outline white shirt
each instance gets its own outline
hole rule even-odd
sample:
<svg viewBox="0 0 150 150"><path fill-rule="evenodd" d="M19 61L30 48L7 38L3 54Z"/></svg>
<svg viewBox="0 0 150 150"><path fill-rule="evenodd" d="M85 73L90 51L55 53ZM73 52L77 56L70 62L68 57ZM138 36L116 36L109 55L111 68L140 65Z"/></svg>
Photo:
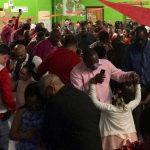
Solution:
<svg viewBox="0 0 150 150"><path fill-rule="evenodd" d="M141 89L140 85L137 85L137 89L135 97L135 99L131 101L131 102L126 105L127 110L124 110L117 107L111 104L105 103L102 102L97 99L96 95L96 91L95 84L91 84L90 87L90 96L93 102L98 109L101 110L101 115L100 122L99 126L100 126L101 137L107 136L110 135L114 135L131 133L136 132L136 131L132 114L132 112L139 104L141 100Z"/></svg>

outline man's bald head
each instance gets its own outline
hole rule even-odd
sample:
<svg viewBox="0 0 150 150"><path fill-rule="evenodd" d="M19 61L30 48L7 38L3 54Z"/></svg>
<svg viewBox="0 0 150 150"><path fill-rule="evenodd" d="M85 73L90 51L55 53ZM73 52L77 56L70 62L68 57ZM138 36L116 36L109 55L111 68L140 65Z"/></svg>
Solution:
<svg viewBox="0 0 150 150"><path fill-rule="evenodd" d="M42 78L41 79L39 83L39 86L41 90L41 94L44 96L48 97L56 94L64 85L60 78L56 75L54 74L49 74L47 75Z"/></svg>
<svg viewBox="0 0 150 150"><path fill-rule="evenodd" d="M26 58L26 54L27 52L25 46L21 44L19 44L14 47L14 51L16 59L23 60Z"/></svg>

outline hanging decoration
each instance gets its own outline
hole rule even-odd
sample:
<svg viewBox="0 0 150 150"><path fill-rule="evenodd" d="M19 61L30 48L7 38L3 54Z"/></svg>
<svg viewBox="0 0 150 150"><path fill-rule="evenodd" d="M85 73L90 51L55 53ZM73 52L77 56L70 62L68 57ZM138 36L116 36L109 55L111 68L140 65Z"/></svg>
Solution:
<svg viewBox="0 0 150 150"><path fill-rule="evenodd" d="M111 2L104 0L99 0L99 1L112 8L116 10L130 18L140 23L140 24L150 26L150 9L148 8L146 8L138 6L133 6L128 4L122 3L117 3Z"/></svg>

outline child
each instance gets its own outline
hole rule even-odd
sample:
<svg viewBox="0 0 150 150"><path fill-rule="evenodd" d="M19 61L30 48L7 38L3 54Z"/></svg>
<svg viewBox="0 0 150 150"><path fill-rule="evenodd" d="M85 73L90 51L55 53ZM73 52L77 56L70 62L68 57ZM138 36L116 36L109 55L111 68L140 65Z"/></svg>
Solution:
<svg viewBox="0 0 150 150"><path fill-rule="evenodd" d="M119 84L118 89L116 92L116 96L114 97L113 104L103 103L98 100L96 96L96 89L95 84L91 84L90 87L90 96L93 102L98 109L101 110L100 127L101 139L102 137L103 150L111 150L118 149L125 145L129 142L133 142L137 141L137 138L136 131L133 119L132 112L138 105L140 103L141 97L141 88L139 84L138 83L135 87L133 84L121 83L123 84ZM136 90L136 95L135 93Z"/></svg>
<svg viewBox="0 0 150 150"><path fill-rule="evenodd" d="M17 84L16 89L16 101L17 107L20 107L24 105L25 104L24 95L25 89L30 83L34 82L34 80L32 76L33 68L31 65L27 64L21 69L21 70L19 74L19 78L20 78Z"/></svg>
<svg viewBox="0 0 150 150"><path fill-rule="evenodd" d="M40 133L41 127L42 129L44 115L43 112L43 108L42 101L38 87L38 84L36 83L32 83L28 85L25 91L25 105L21 108L19 109L14 118L10 132L10 138L13 140L18 141L16 148L18 150L38 150L40 149L42 145Z"/></svg>

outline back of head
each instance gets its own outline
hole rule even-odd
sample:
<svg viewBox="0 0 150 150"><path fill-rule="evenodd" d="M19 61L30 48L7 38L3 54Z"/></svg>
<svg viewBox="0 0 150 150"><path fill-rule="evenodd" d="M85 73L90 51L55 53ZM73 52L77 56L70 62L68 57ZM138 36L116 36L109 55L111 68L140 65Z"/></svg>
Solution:
<svg viewBox="0 0 150 150"><path fill-rule="evenodd" d="M109 33L108 32L103 30L103 32L102 30L99 34L99 37L100 41L107 42L109 41Z"/></svg>
<svg viewBox="0 0 150 150"><path fill-rule="evenodd" d="M62 36L61 35L60 30L55 28L55 29L52 30L49 37L50 40L53 45L53 46L57 46L59 41L61 41Z"/></svg>
<svg viewBox="0 0 150 150"><path fill-rule="evenodd" d="M11 51L9 47L8 46L4 44L0 44L0 54L5 55L10 55Z"/></svg>
<svg viewBox="0 0 150 150"><path fill-rule="evenodd" d="M22 30L30 30L30 24L26 23L25 22L22 26Z"/></svg>
<svg viewBox="0 0 150 150"><path fill-rule="evenodd" d="M41 78L40 83L39 81L39 86L41 90L40 91L43 96L47 96L48 98L49 94L51 95L54 95L56 92L57 92L59 91L54 91L52 92L52 90L59 90L59 89L63 84L59 77L57 75L53 74L49 74ZM55 87L58 87L58 89L55 89ZM55 92L54 94L53 92L54 92ZM47 93L48 92L50 93Z"/></svg>
<svg viewBox="0 0 150 150"><path fill-rule="evenodd" d="M45 38L45 33L41 31L40 30L37 34L36 39L38 41L44 40Z"/></svg>
<svg viewBox="0 0 150 150"><path fill-rule="evenodd" d="M65 38L63 40L63 45L64 47L68 47L72 45L78 46L77 45L77 41L75 37L73 36L75 35L69 35L65 36Z"/></svg>
<svg viewBox="0 0 150 150"><path fill-rule="evenodd" d="M40 94L40 88L39 90L38 84L37 82L33 82L31 83L26 87L24 95L25 97L25 107L30 110L33 111L41 110L41 108L43 108L44 101L42 101L42 96Z"/></svg>
<svg viewBox="0 0 150 150"><path fill-rule="evenodd" d="M139 33L143 32L145 36L149 36L148 35L146 28L143 26L139 26L135 29L135 33L137 37Z"/></svg>
<svg viewBox="0 0 150 150"><path fill-rule="evenodd" d="M131 101L135 99L136 88L134 84L131 82L125 82L123 83L117 83L115 91L115 94L119 95L118 96L118 98L123 98L124 103L127 104Z"/></svg>

